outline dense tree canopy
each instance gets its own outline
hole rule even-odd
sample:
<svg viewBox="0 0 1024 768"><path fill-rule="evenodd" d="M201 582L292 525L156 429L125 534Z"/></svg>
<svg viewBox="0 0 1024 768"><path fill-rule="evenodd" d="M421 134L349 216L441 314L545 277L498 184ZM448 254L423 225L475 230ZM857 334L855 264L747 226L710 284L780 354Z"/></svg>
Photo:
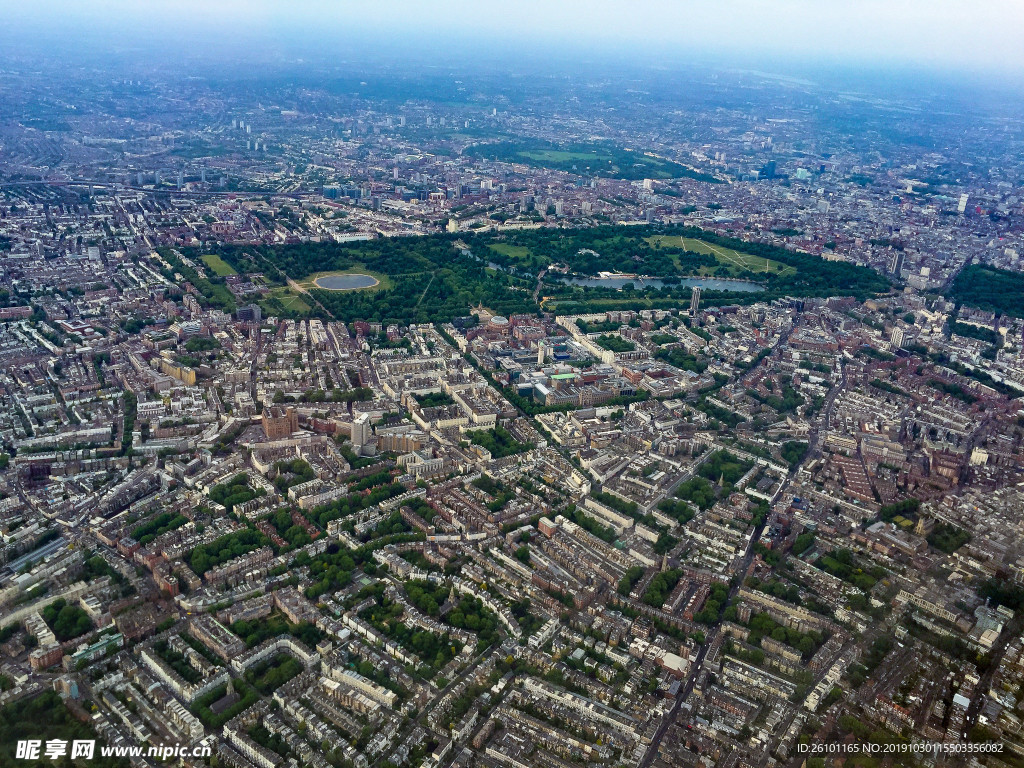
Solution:
<svg viewBox="0 0 1024 768"><path fill-rule="evenodd" d="M862 297L889 289L887 281L873 270L843 262L834 262L772 245L725 237L693 227L653 225L639 227L605 226L581 229L547 229L399 237L348 243L303 243L259 247L218 244L211 249L239 273L259 272L283 291L289 278L301 280L320 272L338 270L366 270L384 278L379 286L366 290L335 292L313 288L301 311L287 306L275 292L259 299L277 315L325 314L342 321L431 322L452 320L481 305L499 314L532 313L540 309L534 297L539 271L560 262L580 276L608 270L662 277L662 285L641 284L623 292L611 288L574 285L546 277L542 293L562 311L619 309L624 299L639 307L674 306L689 299L690 286L680 284L681 276L707 274L754 280L765 285L762 292L705 291L703 303L746 303L786 296L852 295ZM232 310L236 302L221 277L201 278L166 249L160 253L198 289L209 305ZM776 263L776 268L754 272L741 265L666 243L658 235L700 240L705 246L737 251ZM201 255L198 249L181 250L193 260Z"/></svg>
<svg viewBox="0 0 1024 768"><path fill-rule="evenodd" d="M1010 315L1016 317L1024 317L1024 307L1021 303L1021 297L1024 293L1024 274L978 264L971 264L964 267L954 280L947 294L951 298L956 302L997 313Z"/></svg>

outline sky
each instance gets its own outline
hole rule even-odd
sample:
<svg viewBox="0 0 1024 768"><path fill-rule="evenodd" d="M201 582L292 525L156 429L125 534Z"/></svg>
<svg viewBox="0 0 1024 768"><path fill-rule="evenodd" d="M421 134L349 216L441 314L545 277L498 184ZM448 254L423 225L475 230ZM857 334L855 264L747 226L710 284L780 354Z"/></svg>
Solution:
<svg viewBox="0 0 1024 768"><path fill-rule="evenodd" d="M70 32L84 40L129 34L222 36L228 42L296 45L304 40L371 41L420 40L439 46L474 45L547 48L552 50L624 53L652 57L668 55L801 61L838 61L853 65L931 68L1024 79L1024 0L699 0L359 0L4 0L0 0L0 15L11 34L29 39L44 32Z"/></svg>

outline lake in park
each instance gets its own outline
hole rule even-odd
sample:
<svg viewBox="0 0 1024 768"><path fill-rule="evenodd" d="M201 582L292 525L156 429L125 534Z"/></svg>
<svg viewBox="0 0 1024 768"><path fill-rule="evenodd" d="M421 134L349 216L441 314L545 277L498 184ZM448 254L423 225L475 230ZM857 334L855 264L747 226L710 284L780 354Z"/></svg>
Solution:
<svg viewBox="0 0 1024 768"><path fill-rule="evenodd" d="M354 290L371 287L378 285L379 281L375 278L369 275L361 274L343 274L339 275L329 275L317 278L313 284L318 288L331 291L343 291Z"/></svg>

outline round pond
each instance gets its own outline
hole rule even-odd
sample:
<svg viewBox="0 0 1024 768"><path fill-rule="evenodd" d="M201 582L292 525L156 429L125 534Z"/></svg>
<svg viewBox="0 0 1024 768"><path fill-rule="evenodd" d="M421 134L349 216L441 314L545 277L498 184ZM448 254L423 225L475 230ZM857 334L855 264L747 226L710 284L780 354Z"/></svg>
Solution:
<svg viewBox="0 0 1024 768"><path fill-rule="evenodd" d="M363 274L337 274L335 275L326 275L318 278L314 281L314 285L318 288L331 291L344 291L355 290L372 287L378 285L379 281L375 278L369 275Z"/></svg>

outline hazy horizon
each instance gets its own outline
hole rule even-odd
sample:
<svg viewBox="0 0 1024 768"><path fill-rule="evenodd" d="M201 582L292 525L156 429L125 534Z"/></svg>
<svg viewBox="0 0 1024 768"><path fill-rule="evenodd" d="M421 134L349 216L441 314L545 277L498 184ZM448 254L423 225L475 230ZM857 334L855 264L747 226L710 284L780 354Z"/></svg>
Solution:
<svg viewBox="0 0 1024 768"><path fill-rule="evenodd" d="M216 43L220 51L244 58L309 56L401 52L441 62L469 54L494 58L539 55L589 60L620 58L649 63L700 60L724 66L769 67L783 70L866 69L883 75L912 73L955 76L1015 87L1024 82L1024 48L1016 37L1024 25L1024 4L998 0L983 15L964 2L907 0L884 2L869 0L848 6L832 1L784 0L770 4L754 0L736 0L698 5L649 0L628 4L608 2L544 4L534 0L521 0L495 9L461 0L447 0L429 4L400 0L378 4L300 0L286 4L267 0L209 2L156 0L143 6L123 0L78 3L65 0L47 0L27 6L3 3L6 29L0 35L24 48L56 46L57 40L67 43L54 53L67 60L94 48L115 52L180 50L181 58L212 53L188 47Z"/></svg>

